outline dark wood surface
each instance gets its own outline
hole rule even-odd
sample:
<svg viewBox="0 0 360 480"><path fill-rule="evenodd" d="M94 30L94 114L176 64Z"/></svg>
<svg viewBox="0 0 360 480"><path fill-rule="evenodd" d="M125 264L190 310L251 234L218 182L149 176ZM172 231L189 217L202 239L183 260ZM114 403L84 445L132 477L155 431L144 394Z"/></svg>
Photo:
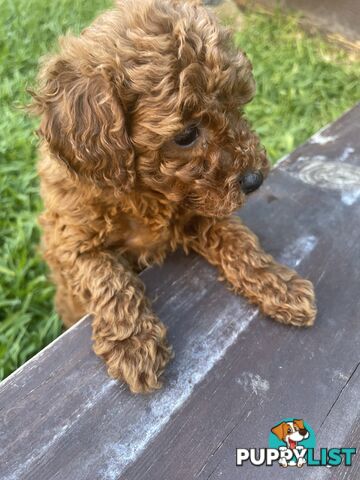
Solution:
<svg viewBox="0 0 360 480"><path fill-rule="evenodd" d="M184 256L180 251L168 258L163 267L147 269L142 275L156 311L169 328L169 337L177 356L167 370L164 390L148 396L132 396L122 384L107 378L102 362L91 352L90 318L84 319L0 384L0 479L143 480L232 479L360 479L360 455L355 456L353 467L310 467L281 469L277 464L272 467L235 466L235 447L266 447L271 427L286 417L302 418L314 428L318 447L360 447L360 297L360 137L358 133L360 110L359 105L280 162L260 191L252 197L240 216L257 233L266 249L278 259L295 268L315 283L319 313L315 326L310 329L299 329L278 324L262 316L243 299L232 294L217 278L217 272L197 255Z"/></svg>

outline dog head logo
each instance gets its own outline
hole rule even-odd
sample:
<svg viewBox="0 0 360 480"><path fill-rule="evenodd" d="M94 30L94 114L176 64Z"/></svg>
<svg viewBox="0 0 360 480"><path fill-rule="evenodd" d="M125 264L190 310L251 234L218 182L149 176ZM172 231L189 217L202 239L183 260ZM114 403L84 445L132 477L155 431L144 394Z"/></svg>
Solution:
<svg viewBox="0 0 360 480"><path fill-rule="evenodd" d="M306 455L307 449L315 440L314 435L309 426L301 419L285 419L271 429L270 444L279 449L280 455L279 464L284 467L291 466L296 466L301 467L306 464Z"/></svg>
<svg viewBox="0 0 360 480"><path fill-rule="evenodd" d="M304 425L304 421L300 419L295 419L292 421L284 422L284 421L272 428L271 431L281 440L285 443L288 448L292 450L296 448L298 443L309 437L309 433Z"/></svg>

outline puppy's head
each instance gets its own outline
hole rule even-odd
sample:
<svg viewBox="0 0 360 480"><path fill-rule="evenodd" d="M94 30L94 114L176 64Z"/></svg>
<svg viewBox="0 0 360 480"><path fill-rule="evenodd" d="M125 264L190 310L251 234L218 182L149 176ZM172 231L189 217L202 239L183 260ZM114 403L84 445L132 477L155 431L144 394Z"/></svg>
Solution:
<svg viewBox="0 0 360 480"><path fill-rule="evenodd" d="M299 419L295 419L292 421L286 422L282 422L278 425L272 428L271 431L281 440L288 444L291 448L295 448L297 442L299 442L309 437L309 431L305 428L303 420Z"/></svg>
<svg viewBox="0 0 360 480"><path fill-rule="evenodd" d="M214 17L203 7L194 3L174 0L119 0L115 10L105 13L78 37L69 36L62 39L60 53L46 60L40 75L40 89L34 96L35 110L43 116L40 131L53 155L78 177L100 185L112 186L120 191L134 190L161 197L195 213L212 216L227 215L242 205L247 194L256 189L267 174L269 166L264 152L255 133L249 127L241 109L254 95L254 82L249 61L244 53L234 50L229 33L218 25Z"/></svg>

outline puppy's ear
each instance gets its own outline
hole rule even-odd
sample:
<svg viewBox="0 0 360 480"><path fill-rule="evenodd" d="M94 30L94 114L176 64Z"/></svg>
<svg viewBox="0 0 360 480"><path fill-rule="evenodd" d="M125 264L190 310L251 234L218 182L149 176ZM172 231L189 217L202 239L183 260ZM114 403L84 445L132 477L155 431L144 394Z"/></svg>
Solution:
<svg viewBox="0 0 360 480"><path fill-rule="evenodd" d="M286 424L287 423L283 422L278 425L272 428L271 431L273 433L281 440L283 441L285 438L285 430Z"/></svg>
<svg viewBox="0 0 360 480"><path fill-rule="evenodd" d="M84 67L80 71L81 58L76 60L56 55L46 62L40 75L40 87L38 92L31 92L34 98L33 111L42 116L39 133L46 141L52 154L66 165L71 172L80 177L91 181L98 185L115 184L124 189L130 188L135 181L134 154L126 128L125 111L120 99L120 93L108 73L100 69L89 68L87 72Z"/></svg>
<svg viewBox="0 0 360 480"><path fill-rule="evenodd" d="M298 426L300 430L301 430L305 429L304 422L302 419L295 419L294 418L293 423Z"/></svg>

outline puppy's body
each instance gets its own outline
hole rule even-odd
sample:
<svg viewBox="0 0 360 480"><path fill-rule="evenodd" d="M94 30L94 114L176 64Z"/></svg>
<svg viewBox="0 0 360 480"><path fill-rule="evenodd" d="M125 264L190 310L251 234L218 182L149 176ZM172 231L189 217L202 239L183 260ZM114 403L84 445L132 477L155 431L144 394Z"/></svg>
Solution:
<svg viewBox="0 0 360 480"><path fill-rule="evenodd" d="M44 235L44 251L57 287L56 306L66 325L72 324L88 311L94 315L93 332L95 352L106 360L110 375L124 379L134 392L151 390L160 386L159 377L172 354L165 337L165 328L152 311L136 272L145 265L162 262L168 252L180 245L187 251L193 249L219 268L234 290L258 305L265 313L282 322L297 325L311 325L315 315L312 286L263 252L255 236L231 214L243 204L247 193L258 187L270 169L265 154L239 108L252 98L254 87L250 63L242 52L233 52L228 34L203 7L173 0L153 0L135 2L121 1L116 9L101 16L79 37L67 37L62 40L60 53L48 58L41 71L39 91L34 94L34 108L42 117L40 131L43 141L39 168L45 211L41 218Z"/></svg>

